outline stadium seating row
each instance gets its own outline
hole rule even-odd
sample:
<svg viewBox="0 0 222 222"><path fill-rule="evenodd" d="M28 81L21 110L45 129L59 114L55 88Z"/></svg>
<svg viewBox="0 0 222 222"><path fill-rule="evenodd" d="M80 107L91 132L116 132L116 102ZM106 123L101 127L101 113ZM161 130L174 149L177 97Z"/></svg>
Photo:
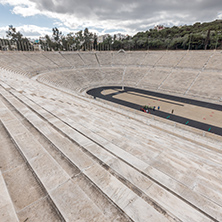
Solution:
<svg viewBox="0 0 222 222"><path fill-rule="evenodd" d="M39 72L43 70L46 71L51 69L73 67L77 68L80 67L87 67L110 66L145 66L162 67L166 67L173 68L171 67L194 69L202 69L205 64L207 63L205 68L211 70L222 70L222 66L220 62L222 58L222 54L221 51L152 51L148 51L144 52L127 52L123 53L111 52L16 52L0 52L1 65L7 65L24 71L28 71L33 75L37 71Z"/></svg>
<svg viewBox="0 0 222 222"><path fill-rule="evenodd" d="M203 144L198 144L157 129L102 107L90 102L87 98L83 99L69 95L50 88L35 81L9 72L3 71L0 76L1 82L0 91L1 95L0 110L0 117L5 129L13 142L45 191L53 206L51 211L56 211L60 218L68 221L72 219L78 220L103 221L125 221L129 220L138 221L164 221L209 221L222 219L221 208L222 203L221 190L221 154L208 148ZM94 187L101 194L96 198L91 196L91 192L82 186L84 177L86 187ZM29 207L34 208L39 201L34 201L33 203L16 209L16 214L22 219L20 212ZM4 189L8 189L14 206L19 200L11 196L12 189L3 183ZM3 169L2 174L5 180L9 180L7 176L8 170ZM47 149L43 139L47 141L53 152ZM66 160L69 166L59 161L59 156ZM214 143L214 148L222 149L221 144ZM43 216L50 212L42 211ZM9 207L13 207L8 198ZM25 216L29 217L29 212L26 212ZM31 185L27 190L32 191ZM40 137L37 136L36 131L39 133ZM6 154L2 153L5 159Z"/></svg>
<svg viewBox="0 0 222 222"><path fill-rule="evenodd" d="M222 101L222 97L220 87L222 84L222 64L221 66L222 55L221 51L148 51L144 52L127 52L123 53L111 52L22 52L13 53L11 52L0 52L0 66L4 69L24 75L30 78L32 77L41 82L52 85L56 87L74 91L82 91L88 88L92 88L98 86L119 85L130 86L146 89L160 91L172 94L177 94L181 96L194 97L209 100L216 102Z"/></svg>

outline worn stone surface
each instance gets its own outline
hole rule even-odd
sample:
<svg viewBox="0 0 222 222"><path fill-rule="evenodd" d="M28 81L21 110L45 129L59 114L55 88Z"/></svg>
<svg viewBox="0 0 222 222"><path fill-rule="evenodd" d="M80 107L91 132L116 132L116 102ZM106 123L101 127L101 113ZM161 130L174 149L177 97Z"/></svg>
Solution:
<svg viewBox="0 0 222 222"><path fill-rule="evenodd" d="M28 168L23 164L18 167L13 169L13 170L5 172L3 175L13 203L16 211L20 211L21 210L25 207L29 205L43 197L45 194L37 182L32 176L32 174Z"/></svg>
<svg viewBox="0 0 222 222"><path fill-rule="evenodd" d="M0 69L0 168L2 173L0 177L1 194L0 203L0 221L7 221L74 221L203 221L222 220L222 164L222 151L221 141L199 136L195 133L174 127L167 124L149 119L144 121L144 116L109 106L74 93L66 94L61 90L81 91L88 87L113 84L118 85L122 83L174 94L185 94L190 98L194 95L203 100L211 99L219 103L222 67L218 62L222 53L217 51L197 52L169 52L149 51L143 52L118 54L114 52L92 53L29 53L0 53L1 61L14 72ZM188 104L180 108L174 104L178 113L185 117L192 115L198 122L207 114L206 122L221 127L221 114L218 110L213 113L207 109L194 107ZM152 103L159 98L145 98L138 94L129 92L115 96L119 99ZM170 107L166 101L161 101L161 109L168 111ZM37 74L35 72L42 72L33 79L27 79ZM15 62L10 66L5 58ZM104 94L118 92L106 90ZM56 88L51 88L43 84L48 84ZM21 157L20 152L25 158Z"/></svg>
<svg viewBox="0 0 222 222"><path fill-rule="evenodd" d="M0 196L0 221L9 222L14 222L18 221L18 219L12 202L7 189L4 179L0 170L0 191L1 189Z"/></svg>

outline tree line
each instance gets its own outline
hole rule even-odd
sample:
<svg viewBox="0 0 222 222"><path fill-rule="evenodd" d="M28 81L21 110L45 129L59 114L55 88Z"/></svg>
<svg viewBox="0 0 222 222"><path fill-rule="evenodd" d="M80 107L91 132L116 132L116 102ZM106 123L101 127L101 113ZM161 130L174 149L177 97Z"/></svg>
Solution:
<svg viewBox="0 0 222 222"><path fill-rule="evenodd" d="M32 51L34 50L33 46L29 40L25 37L23 37L23 34L18 31L16 31L16 28L11 25L10 25L7 31L6 30L6 35L7 39L1 38L0 39L0 50L11 50L28 51Z"/></svg>
<svg viewBox="0 0 222 222"><path fill-rule="evenodd" d="M151 29L144 32L139 32L133 36L128 36L122 39L117 39L116 36L107 35L103 42L98 43L98 36L94 33L91 32L86 28L75 33L69 33L65 35L56 27L52 29L52 36L47 35L40 38L39 42L42 50L49 51L70 51L81 50L85 51L96 50L102 51L109 50L121 50L119 49L129 50L189 50L222 49L222 20L216 20L208 23L202 23L198 22L192 25L186 25L179 27L175 26L171 27L167 27L159 31L156 29ZM3 50L7 46L9 50L13 50L13 47L19 50L26 51L30 51L34 50L34 45L11 25L6 33L7 39L0 39L0 50Z"/></svg>
<svg viewBox="0 0 222 222"><path fill-rule="evenodd" d="M133 36L133 39L136 43L138 48L141 49L147 48L148 49L165 49L178 50L176 49L185 50L189 49L192 50L215 49L222 49L222 20L217 20L212 22L206 23L202 23L202 24L198 22L193 25L188 25L190 26L185 25L180 27L174 26L170 28L166 28L160 31L154 29L144 32L140 32Z"/></svg>

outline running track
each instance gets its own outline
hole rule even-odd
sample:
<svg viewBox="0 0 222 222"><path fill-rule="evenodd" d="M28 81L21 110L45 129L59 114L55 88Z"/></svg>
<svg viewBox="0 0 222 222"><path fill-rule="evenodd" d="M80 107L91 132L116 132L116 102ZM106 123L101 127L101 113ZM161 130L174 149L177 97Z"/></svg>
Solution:
<svg viewBox="0 0 222 222"><path fill-rule="evenodd" d="M121 89L121 87L114 86L110 86L108 87L101 87L89 90L87 93L95 98L97 97L114 103L128 107L129 107L136 110L140 110L140 105L122 100L112 97L115 95L123 93L127 93L129 91L151 96L159 97L160 98L170 100L172 104L179 102L190 104L197 106L208 108L215 110L222 111L222 105L210 103L205 102L196 100L179 97L155 92L144 90L128 87L124 87L124 91L115 92L115 93L107 95L103 95L100 93L104 90L111 89ZM222 136L222 128L201 122L186 118L169 113L168 113L158 110L152 111L154 110L149 110L150 114L173 121L179 123L191 126L192 127L216 134ZM222 124L222 120L217 121L221 121L221 125Z"/></svg>

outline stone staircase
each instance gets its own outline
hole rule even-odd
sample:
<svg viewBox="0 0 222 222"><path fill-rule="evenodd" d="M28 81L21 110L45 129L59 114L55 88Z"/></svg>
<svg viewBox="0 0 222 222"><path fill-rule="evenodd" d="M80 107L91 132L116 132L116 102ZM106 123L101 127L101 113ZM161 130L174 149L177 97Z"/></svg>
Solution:
<svg viewBox="0 0 222 222"><path fill-rule="evenodd" d="M11 147L12 153L18 152L21 158L16 162L20 163L12 167L5 167L10 161L3 160L4 165L0 177L0 185L3 191L4 202L0 201L1 211L6 206L8 214L0 213L0 221L126 221L221 221L222 217L221 162L222 154L203 145L196 144L139 122L98 106L83 99L67 95L28 79L13 79L13 75L5 81L3 77L0 82L0 115L2 135L6 145ZM15 183L17 176L31 182L24 183L20 182L24 187L25 191ZM1 148L1 158L5 159L10 158L5 149ZM26 198L15 193L23 192L28 194ZM3 135L8 135L7 141ZM23 172L20 176L18 172ZM22 167L26 170L21 171Z"/></svg>

